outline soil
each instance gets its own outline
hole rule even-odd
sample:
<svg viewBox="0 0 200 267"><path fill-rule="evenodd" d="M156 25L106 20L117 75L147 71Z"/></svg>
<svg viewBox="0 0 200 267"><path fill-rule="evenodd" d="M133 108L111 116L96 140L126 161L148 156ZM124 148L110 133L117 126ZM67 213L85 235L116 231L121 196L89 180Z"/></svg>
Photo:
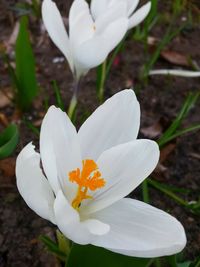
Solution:
<svg viewBox="0 0 200 267"><path fill-rule="evenodd" d="M40 235L44 234L54 237L55 229L51 224L40 218L31 210L27 206L17 191L14 170L16 156L25 145L32 140L38 145L38 138L21 118L17 120L20 130L20 142L14 155L8 159L0 162L0 267L20 267L59 266L58 262L44 248L39 239ZM138 78L141 69L146 59L142 44L133 40L130 35L127 41L123 52L118 59L118 63L113 68L106 85L105 97L107 98L124 88L133 87L137 89L142 112L140 137L149 138L147 129L158 122L162 133L176 116L189 92L198 92L200 88L200 78L193 79L173 77L155 76L150 78L147 85L141 84ZM41 88L40 94L35 101L31 110L24 115L27 120L39 126L45 113L45 101L48 100L48 104L55 104L55 95L50 83L54 78L60 86L63 99L67 108L72 92L72 76L65 61L59 51L51 42L47 35L41 33L41 25L38 20L31 18L31 36L37 63L37 75ZM163 160L162 164L152 176L158 181L168 184L191 190L191 193L183 196L189 201L198 200L200 188L200 139L199 132L188 134L179 138L170 144L172 146ZM186 230L188 241L183 258L191 260L200 255L200 218L155 189L150 188L151 204L169 212L181 221ZM200 66L200 51L199 47L200 37L200 26L195 22L169 44L167 49L189 56ZM79 93L79 104L77 114L77 128L82 122L99 104L96 94L96 74L93 69L85 78L82 83L82 87ZM9 8L17 2L0 0L0 43L4 42L9 39L17 17ZM5 64L0 56L0 90L11 89L11 84ZM193 108L184 122L184 128L199 122L200 106L198 102ZM9 121L16 120L15 106L11 103L0 109L0 113L4 114ZM161 40L166 27L164 22L162 26L155 26L150 35ZM160 57L154 68L178 68L179 66L173 65ZM169 17L169 4L161 4L160 9L164 17ZM142 199L140 187L130 195L135 198ZM175 26L179 25L187 14L182 13ZM198 15L200 10L199 1L194 2ZM12 48L9 54L11 61L14 56ZM58 4L62 8L65 2L60 0ZM60 62L54 63L56 58ZM0 125L0 131L4 126Z"/></svg>

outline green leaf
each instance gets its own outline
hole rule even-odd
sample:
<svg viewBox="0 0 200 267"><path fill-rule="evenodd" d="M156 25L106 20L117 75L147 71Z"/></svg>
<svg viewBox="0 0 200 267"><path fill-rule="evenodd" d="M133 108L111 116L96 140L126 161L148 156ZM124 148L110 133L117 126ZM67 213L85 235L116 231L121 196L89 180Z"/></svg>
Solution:
<svg viewBox="0 0 200 267"><path fill-rule="evenodd" d="M125 256L111 252L102 248L90 245L84 246L74 244L68 261L66 264L67 267L103 267L135 267L133 266L141 267L145 267L150 266L149 264L153 261L149 259L144 259L136 258Z"/></svg>
<svg viewBox="0 0 200 267"><path fill-rule="evenodd" d="M17 144L19 139L19 134L17 126L13 124L12 124L6 128L0 135L0 160L7 157L12 154L12 153L16 147Z"/></svg>
<svg viewBox="0 0 200 267"><path fill-rule="evenodd" d="M180 267L189 267L191 264L192 263L188 261L186 262L180 263L179 262L177 266Z"/></svg>
<svg viewBox="0 0 200 267"><path fill-rule="evenodd" d="M28 18L24 15L20 20L20 28L18 36L16 43L15 51L16 55L16 76L18 81L17 88L17 99L19 107L23 110L25 110L29 108L33 100L37 94L38 90L37 80L36 79L35 60L31 45L30 40L28 29Z"/></svg>

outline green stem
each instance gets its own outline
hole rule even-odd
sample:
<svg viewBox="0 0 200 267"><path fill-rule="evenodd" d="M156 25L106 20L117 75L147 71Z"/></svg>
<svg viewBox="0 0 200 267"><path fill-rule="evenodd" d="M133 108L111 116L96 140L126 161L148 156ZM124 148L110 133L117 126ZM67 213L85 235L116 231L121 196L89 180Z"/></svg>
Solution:
<svg viewBox="0 0 200 267"><path fill-rule="evenodd" d="M166 258L171 267L177 267L176 255L171 255L173 256L170 256Z"/></svg>
<svg viewBox="0 0 200 267"><path fill-rule="evenodd" d="M162 267L161 264L160 259L158 258L154 260L156 261L154 262L156 267Z"/></svg>
<svg viewBox="0 0 200 267"><path fill-rule="evenodd" d="M73 119L76 109L78 101L77 100L77 96L74 94L70 102L70 104L68 110L68 115L71 120Z"/></svg>
<svg viewBox="0 0 200 267"><path fill-rule="evenodd" d="M102 103L104 99L104 94L105 86L106 76L107 64L107 60L105 60L102 65L102 69L100 82L100 86L98 94L98 96L100 103Z"/></svg>
<svg viewBox="0 0 200 267"><path fill-rule="evenodd" d="M68 110L68 112L67 112L70 119L73 120L73 119L75 115L76 110L78 101L78 94L80 83L80 81L76 80L74 81L73 90L73 95L71 100L70 103Z"/></svg>
<svg viewBox="0 0 200 267"><path fill-rule="evenodd" d="M68 263L70 256L74 243L72 242L70 251L66 259L65 263L65 267L69 266L68 265Z"/></svg>
<svg viewBox="0 0 200 267"><path fill-rule="evenodd" d="M151 267L155 260L154 258L150 260L146 267Z"/></svg>
<svg viewBox="0 0 200 267"><path fill-rule="evenodd" d="M111 68L115 59L119 53L123 46L126 38L127 37L127 33L123 39L116 48L113 52L111 57L107 65L106 75L106 79L108 78Z"/></svg>

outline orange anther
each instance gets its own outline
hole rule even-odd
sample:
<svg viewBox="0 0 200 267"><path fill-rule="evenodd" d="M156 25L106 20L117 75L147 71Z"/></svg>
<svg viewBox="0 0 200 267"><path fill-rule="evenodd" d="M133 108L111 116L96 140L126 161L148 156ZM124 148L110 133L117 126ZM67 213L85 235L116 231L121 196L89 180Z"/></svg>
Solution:
<svg viewBox="0 0 200 267"><path fill-rule="evenodd" d="M75 198L72 202L72 206L76 209L79 209L80 205L83 200L92 198L91 196L87 195L87 193L88 189L92 191L94 191L105 186L106 182L102 177L101 179L101 174L96 163L92 160L88 159L82 161L82 165L83 165L81 173L79 168L70 172L69 175L69 180L74 183L77 183L79 187L78 188L77 194Z"/></svg>

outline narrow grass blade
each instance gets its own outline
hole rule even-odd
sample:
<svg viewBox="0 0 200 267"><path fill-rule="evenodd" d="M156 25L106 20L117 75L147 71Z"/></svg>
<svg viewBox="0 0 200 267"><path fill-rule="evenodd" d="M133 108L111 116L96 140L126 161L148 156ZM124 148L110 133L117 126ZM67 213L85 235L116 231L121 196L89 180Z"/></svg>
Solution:
<svg viewBox="0 0 200 267"><path fill-rule="evenodd" d="M56 81L54 80L53 79L52 84L53 88L55 93L57 105L62 111L65 111L65 108L64 103L62 99L62 95L61 94L60 89Z"/></svg>

